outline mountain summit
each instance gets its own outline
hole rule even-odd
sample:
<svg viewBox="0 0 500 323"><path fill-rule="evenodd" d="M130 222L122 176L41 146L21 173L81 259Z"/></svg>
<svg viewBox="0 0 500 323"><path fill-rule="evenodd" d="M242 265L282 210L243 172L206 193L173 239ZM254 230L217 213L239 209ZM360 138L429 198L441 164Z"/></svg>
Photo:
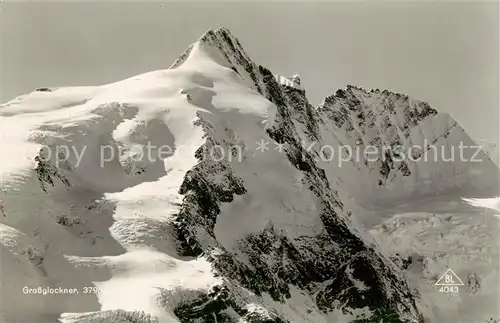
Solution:
<svg viewBox="0 0 500 323"><path fill-rule="evenodd" d="M0 106L0 145L4 147L0 170L4 175L0 197L2 209L2 267L4 299L1 322L199 322L313 322L398 323L421 322L433 313L422 300L421 290L409 283L404 266L377 242L381 235L366 231L365 223L372 207L456 189L491 191L497 189L491 175L498 171L484 153L474 156L486 160L476 165L465 159L451 162L433 160L416 161L434 146L450 148L469 137L450 116L441 114L423 102L389 91L370 91L351 86L327 97L318 108L311 105L297 75L287 79L252 61L229 30L223 27L208 31L165 70L151 72L97 87L65 87L35 91ZM371 145L375 158L348 156L350 149ZM412 160L397 158L397 153L415 144L422 145ZM45 295L35 292L39 286L45 288ZM20 285L35 290L27 293Z"/></svg>

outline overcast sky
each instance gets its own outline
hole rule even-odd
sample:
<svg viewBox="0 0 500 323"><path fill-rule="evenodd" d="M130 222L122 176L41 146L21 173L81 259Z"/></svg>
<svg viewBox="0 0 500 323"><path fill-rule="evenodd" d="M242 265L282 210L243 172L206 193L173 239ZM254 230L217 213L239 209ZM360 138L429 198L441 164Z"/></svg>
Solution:
<svg viewBox="0 0 500 323"><path fill-rule="evenodd" d="M1 103L39 87L69 85L97 85L114 81L148 71L167 68L183 50L209 28L224 24L237 36L248 53L256 62L284 75L299 73L311 101L316 104L326 96L349 84L402 92L429 103L438 110L450 113L474 136L498 143L499 113L498 90L499 59L498 3L354 3L247 3L243 4L177 3L53 3L3 3L1 25L2 44Z"/></svg>

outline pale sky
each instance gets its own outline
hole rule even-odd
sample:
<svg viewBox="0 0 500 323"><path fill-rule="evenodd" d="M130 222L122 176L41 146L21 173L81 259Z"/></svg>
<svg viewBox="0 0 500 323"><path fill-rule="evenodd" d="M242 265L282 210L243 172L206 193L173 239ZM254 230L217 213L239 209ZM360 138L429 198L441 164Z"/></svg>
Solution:
<svg viewBox="0 0 500 323"><path fill-rule="evenodd" d="M148 71L167 68L180 54L206 30L222 24L232 30L254 61L282 75L300 74L310 100L316 105L326 96L349 84L404 93L428 102L439 111L451 113L470 135L498 143L499 113L498 91L499 87L499 3L437 3L433 2L381 3L199 3L52 3L11 3L3 4L0 29L2 38L0 99L2 103L36 88L69 85L97 85L115 81Z"/></svg>

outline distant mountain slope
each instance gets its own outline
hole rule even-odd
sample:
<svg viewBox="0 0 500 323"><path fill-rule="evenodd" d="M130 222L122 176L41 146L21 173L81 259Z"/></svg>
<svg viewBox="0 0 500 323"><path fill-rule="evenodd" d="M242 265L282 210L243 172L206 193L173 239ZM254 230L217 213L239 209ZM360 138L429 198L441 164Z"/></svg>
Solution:
<svg viewBox="0 0 500 323"><path fill-rule="evenodd" d="M352 162L356 170L348 173L344 171L346 186L351 184L352 194L357 196L366 203L367 200L396 200L407 196L432 194L452 188L460 188L464 191L482 191L482 194L497 194L499 190L499 169L491 160L450 115L438 112L426 103L414 99L406 95L377 90L366 90L349 85L345 90L339 90L336 94L326 98L318 109L332 121L329 128L342 145L353 147L353 151L369 151L366 155L362 153ZM345 162L341 165L345 169L349 167L349 163ZM351 180L358 174L359 181Z"/></svg>

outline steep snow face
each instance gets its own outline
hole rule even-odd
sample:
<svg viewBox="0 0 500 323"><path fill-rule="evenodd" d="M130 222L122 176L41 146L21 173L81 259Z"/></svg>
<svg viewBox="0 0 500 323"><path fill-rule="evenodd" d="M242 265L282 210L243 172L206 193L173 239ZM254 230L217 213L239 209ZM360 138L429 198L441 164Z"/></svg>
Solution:
<svg viewBox="0 0 500 323"><path fill-rule="evenodd" d="M403 198L440 173L450 175L468 173L465 166L406 164L349 160L340 164L332 161L330 153L343 145L396 143L407 137L410 142L442 140L444 146L453 144L441 138L444 132L454 133L454 121L425 105L385 92L375 94L352 88L326 99L320 108L310 106L297 75L287 80L252 62L237 39L225 28L207 32L173 63L169 69L147 73L102 86L41 89L0 106L0 143L4 148L0 168L3 178L0 194L2 261L2 289L12 296L2 301L1 322L158 322L409 322L420 317L416 287L407 285L405 273L387 256L392 254L385 243L381 250L359 222L375 204L367 192L375 187L377 198ZM22 287L73 288L80 293L68 295L24 293ZM462 181L439 179L438 189L446 189ZM422 193L433 193L434 184L425 186ZM361 114L369 121L360 124Z"/></svg>
<svg viewBox="0 0 500 323"><path fill-rule="evenodd" d="M480 146L482 147L483 152L489 156L492 160L494 163L495 161L498 166L498 155L499 151L496 143L490 142L486 140L478 138L477 137L474 141Z"/></svg>

